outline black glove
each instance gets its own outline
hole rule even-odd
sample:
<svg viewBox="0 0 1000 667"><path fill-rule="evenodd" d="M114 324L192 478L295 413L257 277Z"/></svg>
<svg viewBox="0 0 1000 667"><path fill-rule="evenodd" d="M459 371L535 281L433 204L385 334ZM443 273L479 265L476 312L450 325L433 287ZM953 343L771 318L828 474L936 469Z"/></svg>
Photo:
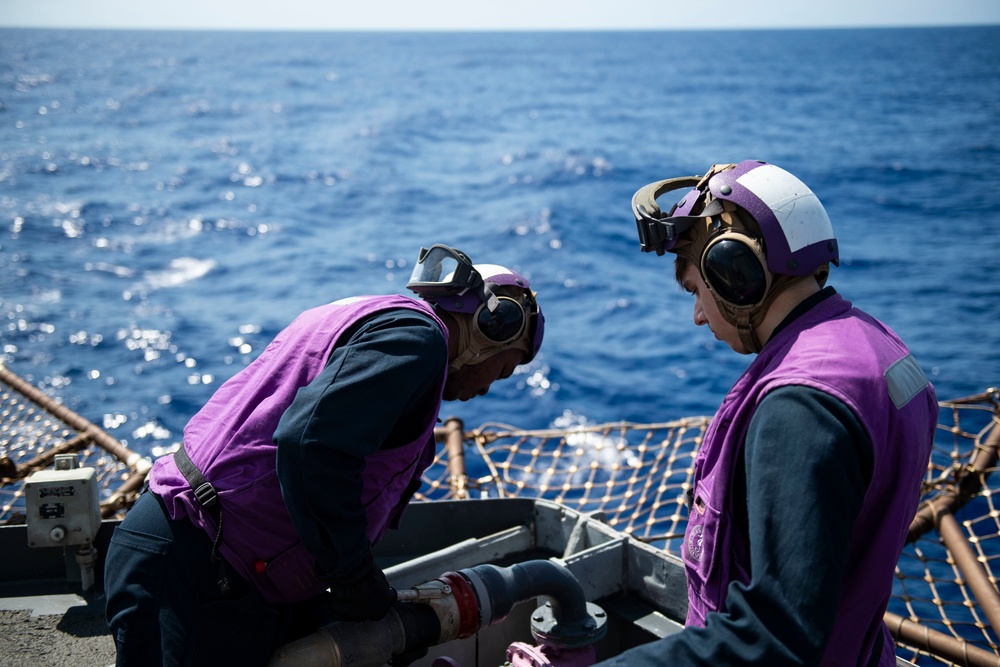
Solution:
<svg viewBox="0 0 1000 667"><path fill-rule="evenodd" d="M379 620L385 616L397 597L396 591L390 587L383 572L376 566L369 553L361 564L349 573L338 578L328 578L331 595L330 612L334 620L352 621Z"/></svg>

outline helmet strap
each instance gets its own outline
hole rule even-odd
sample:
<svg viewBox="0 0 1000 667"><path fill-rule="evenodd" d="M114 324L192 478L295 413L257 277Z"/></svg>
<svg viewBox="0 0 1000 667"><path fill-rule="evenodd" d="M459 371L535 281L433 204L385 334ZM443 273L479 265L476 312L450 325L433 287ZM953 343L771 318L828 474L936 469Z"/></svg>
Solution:
<svg viewBox="0 0 1000 667"><path fill-rule="evenodd" d="M471 317L456 313L449 313L458 330L458 346L459 353L457 357L449 362L449 372L454 372L466 365L468 361L474 357L476 353L471 346L471 333L470 329L471 321Z"/></svg>
<svg viewBox="0 0 1000 667"><path fill-rule="evenodd" d="M712 166L701 179L694 188L703 193L707 193L707 186L710 179L717 174L720 173L731 170L738 165L734 163L727 164L713 164Z"/></svg>
<svg viewBox="0 0 1000 667"><path fill-rule="evenodd" d="M735 308L735 322L731 322L736 326L741 341L746 348L755 353L759 352L762 346L756 334L756 331L751 320L754 309L746 307ZM728 313L724 313L728 321L729 318Z"/></svg>
<svg viewBox="0 0 1000 667"><path fill-rule="evenodd" d="M770 288L762 301L752 306L736 306L722 300L716 296L716 302L723 317L731 324L737 328L741 341L748 350L754 353L759 353L763 346L757 335L757 331L761 325L771 305L780 294L795 284L803 280L812 278L815 276L795 276L772 273L772 280Z"/></svg>

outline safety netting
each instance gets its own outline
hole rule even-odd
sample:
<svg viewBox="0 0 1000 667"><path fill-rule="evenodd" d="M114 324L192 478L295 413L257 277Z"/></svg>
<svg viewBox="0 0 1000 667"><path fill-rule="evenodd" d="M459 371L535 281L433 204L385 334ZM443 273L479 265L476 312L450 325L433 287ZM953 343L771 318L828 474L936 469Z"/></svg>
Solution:
<svg viewBox="0 0 1000 667"><path fill-rule="evenodd" d="M612 423L533 431L493 422L468 431L460 420L451 419L435 431L441 445L416 500L510 497L544 498L599 517L615 529L679 556L684 532L695 457L711 418L691 417L655 424ZM1000 510L994 499L1000 488L995 475L1000 444L1000 389L990 388L982 394L941 403L941 417L919 509L910 528L909 539L898 562L892 597L885 618L898 646L897 654L919 665L1000 666L1000 647L994 627L1000 627L1000 599L995 572L1000 565ZM0 525L24 522L24 481L32 472L50 467L58 454L75 452L81 465L95 467L102 495L101 512L105 519L121 518L136 498L151 464L112 436L0 365Z"/></svg>
<svg viewBox="0 0 1000 667"><path fill-rule="evenodd" d="M94 467L101 495L101 516L106 519L122 518L137 497L152 462L129 449L110 434L63 405L0 364L0 526L24 523L24 481L34 472L52 467L57 455L75 453L79 466Z"/></svg>
<svg viewBox="0 0 1000 667"><path fill-rule="evenodd" d="M679 556L687 519L688 493L692 486L694 459L710 421L706 416L654 424L614 423L564 429L524 430L501 424L489 424L467 431L459 420L450 420L436 432L442 445L433 465L425 472L421 500L497 497L545 498L584 512L599 513L613 528ZM940 421L931 460L923 485L921 503L909 531L908 540L897 565L893 592L885 619L897 643L897 655L919 665L999 666L1000 654L995 627L1000 627L1000 597L995 574L1000 556L1000 511L995 502L1000 480L993 478L1000 444L1000 390L992 388L979 395L941 403Z"/></svg>

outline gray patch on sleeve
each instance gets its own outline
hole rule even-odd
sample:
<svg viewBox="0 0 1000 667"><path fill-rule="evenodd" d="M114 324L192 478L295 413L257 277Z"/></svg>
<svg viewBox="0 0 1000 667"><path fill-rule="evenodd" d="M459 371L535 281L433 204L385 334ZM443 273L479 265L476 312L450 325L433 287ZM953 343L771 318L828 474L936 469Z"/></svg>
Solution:
<svg viewBox="0 0 1000 667"><path fill-rule="evenodd" d="M929 384L928 379L913 356L910 354L893 364L885 371L884 376L888 384L889 394L896 408L900 409L904 406Z"/></svg>

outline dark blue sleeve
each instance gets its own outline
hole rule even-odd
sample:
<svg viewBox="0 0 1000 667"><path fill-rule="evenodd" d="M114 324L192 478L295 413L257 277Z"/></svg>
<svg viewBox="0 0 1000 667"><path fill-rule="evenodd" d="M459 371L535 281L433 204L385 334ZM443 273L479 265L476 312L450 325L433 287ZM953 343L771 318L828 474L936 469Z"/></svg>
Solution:
<svg viewBox="0 0 1000 667"><path fill-rule="evenodd" d="M677 634L624 652L600 665L658 666L701 665L716 667L743 665L818 664L833 625L836 608L830 601L838 598L852 533L871 476L872 442L852 411L835 397L811 388L792 386L774 390L762 400L752 418L745 444L745 495L752 571L750 585L731 584L727 590L726 613L709 613L705 628L688 628Z"/></svg>
<svg viewBox="0 0 1000 667"><path fill-rule="evenodd" d="M285 504L304 545L316 558L321 576L336 577L359 564L370 548L365 532L367 520L361 498L365 456L411 441L424 427L437 405L437 391L447 365L447 344L439 325L424 314L406 308L378 314L364 321L332 353L326 367L312 383L301 388L280 421L274 436L277 447L277 469Z"/></svg>

